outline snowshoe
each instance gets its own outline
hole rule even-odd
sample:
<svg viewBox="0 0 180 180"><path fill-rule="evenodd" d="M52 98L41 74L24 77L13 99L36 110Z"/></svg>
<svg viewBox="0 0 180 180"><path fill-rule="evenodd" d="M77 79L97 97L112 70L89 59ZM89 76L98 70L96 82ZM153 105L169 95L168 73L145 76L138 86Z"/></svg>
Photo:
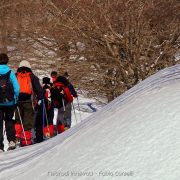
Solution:
<svg viewBox="0 0 180 180"><path fill-rule="evenodd" d="M0 148L0 153L3 153L5 151L1 149Z"/></svg>
<svg viewBox="0 0 180 180"><path fill-rule="evenodd" d="M10 141L9 144L9 149L8 147L7 151L11 150L14 150L16 147L16 143L14 141Z"/></svg>
<svg viewBox="0 0 180 180"><path fill-rule="evenodd" d="M45 134L45 138L48 139L50 138L50 133L48 132Z"/></svg>
<svg viewBox="0 0 180 180"><path fill-rule="evenodd" d="M50 136L44 136L43 139L43 141L47 140L51 138Z"/></svg>
<svg viewBox="0 0 180 180"><path fill-rule="evenodd" d="M69 127L65 127L64 129L65 131L69 129Z"/></svg>

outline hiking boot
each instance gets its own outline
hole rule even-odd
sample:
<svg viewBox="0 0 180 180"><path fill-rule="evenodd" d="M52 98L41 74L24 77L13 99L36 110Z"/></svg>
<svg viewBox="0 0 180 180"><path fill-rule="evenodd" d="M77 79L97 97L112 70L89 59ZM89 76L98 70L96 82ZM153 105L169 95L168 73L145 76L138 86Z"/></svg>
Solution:
<svg viewBox="0 0 180 180"><path fill-rule="evenodd" d="M65 131L69 129L69 127L65 127L64 129Z"/></svg>
<svg viewBox="0 0 180 180"><path fill-rule="evenodd" d="M9 148L6 150L10 151L8 150L14 150L16 147L16 143L14 141L10 141L9 144Z"/></svg>

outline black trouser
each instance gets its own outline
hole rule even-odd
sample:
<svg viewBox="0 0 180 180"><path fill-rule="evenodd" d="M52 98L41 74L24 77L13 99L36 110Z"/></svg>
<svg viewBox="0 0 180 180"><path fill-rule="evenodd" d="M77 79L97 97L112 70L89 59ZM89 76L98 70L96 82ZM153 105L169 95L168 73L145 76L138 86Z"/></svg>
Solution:
<svg viewBox="0 0 180 180"><path fill-rule="evenodd" d="M66 108L64 115L65 123L65 127L70 128L71 126L71 115L72 107L71 103L67 103ZM74 113L75 113L75 112L74 111Z"/></svg>
<svg viewBox="0 0 180 180"><path fill-rule="evenodd" d="M15 141L15 128L14 123L12 119L14 115L15 106L1 106L0 109L0 149L4 150L4 145L3 143L4 139L3 122L4 119L5 123L5 127L7 138L7 139L10 143L10 141Z"/></svg>
<svg viewBox="0 0 180 180"><path fill-rule="evenodd" d="M44 112L45 105L44 107L41 103L41 106L39 106L36 108L37 112L35 120L35 130L36 142L38 143L43 141L43 129L46 125L47 127L47 121L48 121L48 125L53 125L54 112L54 108L50 108L49 110L45 110ZM44 114L44 119L43 117ZM48 120L47 119L48 117Z"/></svg>
<svg viewBox="0 0 180 180"><path fill-rule="evenodd" d="M19 113L17 108L16 112L15 117L17 123L21 124L22 123L23 123L24 130L27 131L31 130L33 128L34 122L34 116L35 114L32 106L32 102L19 102L18 105L19 111ZM19 115L20 112L21 118ZM22 122L21 121L22 119Z"/></svg>
<svg viewBox="0 0 180 180"><path fill-rule="evenodd" d="M37 106L36 109L37 113L36 111L35 125L34 126L35 130L36 142L39 143L43 141L43 119L42 108L41 106Z"/></svg>
<svg viewBox="0 0 180 180"><path fill-rule="evenodd" d="M45 125L43 126L47 126L47 122L48 124L49 125L53 125L54 112L54 108L50 108L49 110L45 110L44 115L44 120L43 118L44 122L43 124Z"/></svg>

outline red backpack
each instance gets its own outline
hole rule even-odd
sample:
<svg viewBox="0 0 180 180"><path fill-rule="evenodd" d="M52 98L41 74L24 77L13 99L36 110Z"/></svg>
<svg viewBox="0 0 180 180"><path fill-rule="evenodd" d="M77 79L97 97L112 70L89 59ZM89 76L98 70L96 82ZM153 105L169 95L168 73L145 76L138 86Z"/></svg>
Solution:
<svg viewBox="0 0 180 180"><path fill-rule="evenodd" d="M32 93L32 89L31 78L30 76L31 72L28 72L24 71L22 72L18 72L17 74L17 78L20 88L20 93L31 95Z"/></svg>
<svg viewBox="0 0 180 180"><path fill-rule="evenodd" d="M70 92L68 87L64 86L63 84L58 82L59 83L55 83L53 88L52 89L52 98L54 103L54 107L58 108L62 107L68 103L71 103L73 101L73 97Z"/></svg>

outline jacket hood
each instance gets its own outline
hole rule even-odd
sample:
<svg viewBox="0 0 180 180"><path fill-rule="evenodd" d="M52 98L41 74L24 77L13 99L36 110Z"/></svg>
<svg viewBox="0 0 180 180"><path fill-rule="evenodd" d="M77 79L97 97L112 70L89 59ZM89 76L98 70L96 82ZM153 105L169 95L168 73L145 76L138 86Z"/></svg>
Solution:
<svg viewBox="0 0 180 180"><path fill-rule="evenodd" d="M0 74L5 74L10 70L9 66L5 65L0 65Z"/></svg>
<svg viewBox="0 0 180 180"><path fill-rule="evenodd" d="M67 79L63 76L58 76L55 82L53 83L61 83L65 85L66 87L68 84L68 83Z"/></svg>
<svg viewBox="0 0 180 180"><path fill-rule="evenodd" d="M32 72L32 70L30 68L26 67L21 67L17 69L17 72L23 72L24 71L28 72Z"/></svg>

